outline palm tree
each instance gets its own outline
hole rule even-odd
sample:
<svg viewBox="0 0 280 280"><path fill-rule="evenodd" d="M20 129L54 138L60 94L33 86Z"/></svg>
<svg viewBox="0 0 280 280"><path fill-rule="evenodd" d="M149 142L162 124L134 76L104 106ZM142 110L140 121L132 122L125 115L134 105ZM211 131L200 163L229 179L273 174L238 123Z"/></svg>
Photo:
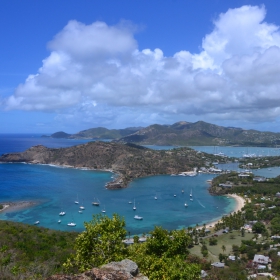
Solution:
<svg viewBox="0 0 280 280"><path fill-rule="evenodd" d="M223 254L224 253L226 249L225 245L222 245L221 249L223 250Z"/></svg>

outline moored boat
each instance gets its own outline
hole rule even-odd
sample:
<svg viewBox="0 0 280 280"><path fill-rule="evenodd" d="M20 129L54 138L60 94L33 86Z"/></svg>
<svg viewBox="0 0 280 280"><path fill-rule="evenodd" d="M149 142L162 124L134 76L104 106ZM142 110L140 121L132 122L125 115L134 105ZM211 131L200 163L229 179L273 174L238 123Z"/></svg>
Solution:
<svg viewBox="0 0 280 280"><path fill-rule="evenodd" d="M134 219L139 220L143 220L143 217L136 215L135 214Z"/></svg>

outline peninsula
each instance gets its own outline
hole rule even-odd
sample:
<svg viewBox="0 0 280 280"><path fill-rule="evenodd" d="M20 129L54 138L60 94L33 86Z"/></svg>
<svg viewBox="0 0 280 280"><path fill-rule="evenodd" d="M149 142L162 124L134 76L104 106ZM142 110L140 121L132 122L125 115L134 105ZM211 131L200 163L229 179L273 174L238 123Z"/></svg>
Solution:
<svg viewBox="0 0 280 280"><path fill-rule="evenodd" d="M118 175L116 179L106 185L107 189L115 189L127 187L128 183L137 178L153 175L166 174L178 174L183 172L192 171L196 168L204 167L206 163L215 161L219 158L220 162L227 159L209 154L200 152L186 147L169 150L153 150L133 144L125 144L110 142L101 142L97 141L66 148L50 148L40 145L34 146L23 152L17 153L3 154L0 158L0 162L23 162L35 164L49 164L79 168L87 168L93 170L103 170L115 172Z"/></svg>

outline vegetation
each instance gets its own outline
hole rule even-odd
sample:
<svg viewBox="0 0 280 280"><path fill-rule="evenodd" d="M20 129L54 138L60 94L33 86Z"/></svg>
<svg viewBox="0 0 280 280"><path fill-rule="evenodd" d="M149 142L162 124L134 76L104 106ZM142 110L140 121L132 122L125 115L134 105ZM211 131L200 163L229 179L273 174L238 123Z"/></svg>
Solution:
<svg viewBox="0 0 280 280"><path fill-rule="evenodd" d="M80 234L76 239L74 248L76 254L69 258L68 259L64 266L67 271L83 271L114 261L120 261L128 255L126 245L122 242L125 238L126 234L125 225L125 221L116 214L114 214L112 218L99 214L97 215L93 215L93 220L89 222L85 222L85 231Z"/></svg>
<svg viewBox="0 0 280 280"><path fill-rule="evenodd" d="M52 274L58 273L63 271L62 265L70 254L74 252L73 249L74 241L78 234L73 232L64 232L51 230L44 228L6 221L0 221L0 279L43 279Z"/></svg>

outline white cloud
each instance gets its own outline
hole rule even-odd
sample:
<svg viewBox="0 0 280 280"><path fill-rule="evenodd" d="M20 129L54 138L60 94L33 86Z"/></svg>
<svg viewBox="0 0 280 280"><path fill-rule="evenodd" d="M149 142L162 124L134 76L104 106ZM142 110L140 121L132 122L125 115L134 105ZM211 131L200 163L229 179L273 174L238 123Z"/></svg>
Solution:
<svg viewBox="0 0 280 280"><path fill-rule="evenodd" d="M266 11L264 6L244 6L237 9L231 9L220 15L214 22L213 31L202 40L202 52L194 54L186 50L180 50L171 57L166 57L161 49L150 50L150 49L139 50L133 33L134 29L131 24L124 22L115 26L109 26L103 22L98 22L88 25L75 21L70 21L61 32L57 34L49 44L51 55L43 60L43 64L36 75L30 75L5 102L6 108L33 111L49 111L58 113L57 119L64 121L74 120L78 122L107 124L111 122L120 123L126 119L127 125L133 125L134 119L145 124L169 120L197 118L209 120L226 119L245 119L251 121L265 122L276 119L279 115L280 107L280 34L278 26L265 22Z"/></svg>

